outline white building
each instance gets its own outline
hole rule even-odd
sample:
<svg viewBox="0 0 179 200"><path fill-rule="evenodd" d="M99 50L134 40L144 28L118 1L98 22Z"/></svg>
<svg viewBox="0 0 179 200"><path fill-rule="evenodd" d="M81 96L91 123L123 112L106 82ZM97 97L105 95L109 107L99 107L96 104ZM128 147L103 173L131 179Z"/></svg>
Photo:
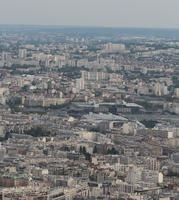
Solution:
<svg viewBox="0 0 179 200"><path fill-rule="evenodd" d="M179 88L175 88L175 96L178 97L179 97Z"/></svg>
<svg viewBox="0 0 179 200"><path fill-rule="evenodd" d="M25 49L19 49L19 59L25 59L26 58L27 50Z"/></svg>
<svg viewBox="0 0 179 200"><path fill-rule="evenodd" d="M161 172L152 170L145 170L142 168L138 168L135 166L131 167L130 166L127 177L127 182L130 184L137 184L141 182L152 184L164 183L163 182L163 174Z"/></svg>
<svg viewBox="0 0 179 200"><path fill-rule="evenodd" d="M84 90L84 79L82 78L78 79L76 79L75 87L78 91L83 90Z"/></svg>
<svg viewBox="0 0 179 200"><path fill-rule="evenodd" d="M157 83L154 84L154 93L157 97L158 96L168 95L168 87L166 86L162 83L157 82Z"/></svg>
<svg viewBox="0 0 179 200"><path fill-rule="evenodd" d="M105 44L104 48L105 46L105 52L121 52L125 51L125 45L123 44L118 44L109 43Z"/></svg>
<svg viewBox="0 0 179 200"><path fill-rule="evenodd" d="M141 178L142 169L140 168L138 168L135 166L131 167L130 166L127 176L127 183L132 184L136 184L140 182Z"/></svg>
<svg viewBox="0 0 179 200"><path fill-rule="evenodd" d="M142 170L141 178L143 182L154 183L154 184L163 183L163 175L162 173L158 171L148 170L144 170L143 172Z"/></svg>

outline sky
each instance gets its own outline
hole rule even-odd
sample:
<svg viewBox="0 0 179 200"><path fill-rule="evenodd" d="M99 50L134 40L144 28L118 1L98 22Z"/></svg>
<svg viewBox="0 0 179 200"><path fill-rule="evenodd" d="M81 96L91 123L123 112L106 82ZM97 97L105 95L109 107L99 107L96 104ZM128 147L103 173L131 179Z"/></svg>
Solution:
<svg viewBox="0 0 179 200"><path fill-rule="evenodd" d="M43 25L57 25L90 26L118 27L142 27L151 28L179 28L179 0L0 0L0 24L20 24Z"/></svg>

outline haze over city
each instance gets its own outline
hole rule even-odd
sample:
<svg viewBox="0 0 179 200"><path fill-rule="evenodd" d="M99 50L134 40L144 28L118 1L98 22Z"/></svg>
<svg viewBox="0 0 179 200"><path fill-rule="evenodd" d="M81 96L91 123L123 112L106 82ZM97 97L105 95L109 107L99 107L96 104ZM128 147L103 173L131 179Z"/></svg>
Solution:
<svg viewBox="0 0 179 200"><path fill-rule="evenodd" d="M179 6L179 0L48 0L0 0L0 24L24 24L47 25L89 26L96 26L119 27L135 27L158 28L179 28L179 14L178 10Z"/></svg>

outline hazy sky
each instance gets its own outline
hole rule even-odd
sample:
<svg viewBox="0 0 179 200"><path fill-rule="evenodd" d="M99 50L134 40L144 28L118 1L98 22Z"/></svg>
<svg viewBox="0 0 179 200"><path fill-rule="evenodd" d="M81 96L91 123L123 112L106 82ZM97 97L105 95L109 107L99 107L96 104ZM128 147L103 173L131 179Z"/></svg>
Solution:
<svg viewBox="0 0 179 200"><path fill-rule="evenodd" d="M0 0L0 24L31 24L54 25L69 25L92 26L101 26L134 27L144 27L179 28L179 0Z"/></svg>

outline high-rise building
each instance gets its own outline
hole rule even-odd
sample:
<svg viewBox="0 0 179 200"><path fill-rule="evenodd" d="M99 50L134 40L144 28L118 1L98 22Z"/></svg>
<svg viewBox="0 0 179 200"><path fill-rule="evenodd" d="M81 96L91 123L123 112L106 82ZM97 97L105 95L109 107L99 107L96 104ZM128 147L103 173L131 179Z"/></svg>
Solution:
<svg viewBox="0 0 179 200"><path fill-rule="evenodd" d="M179 88L175 88L175 96L178 97L179 97Z"/></svg>
<svg viewBox="0 0 179 200"><path fill-rule="evenodd" d="M162 83L158 82L156 84L155 82L154 89L154 93L157 97L158 96L168 95L168 87Z"/></svg>
<svg viewBox="0 0 179 200"><path fill-rule="evenodd" d="M2 52L2 59L3 61L7 61L9 56L8 57L8 53L6 52Z"/></svg>
<svg viewBox="0 0 179 200"><path fill-rule="evenodd" d="M78 79L76 79L76 85L75 83L76 89L81 90L85 89L84 88L84 79L82 78Z"/></svg>
<svg viewBox="0 0 179 200"><path fill-rule="evenodd" d="M27 50L25 49L19 49L19 58L22 59L26 59Z"/></svg>
<svg viewBox="0 0 179 200"><path fill-rule="evenodd" d="M105 51L108 52L121 52L125 51L125 45L123 44L117 44L109 43L105 45Z"/></svg>
<svg viewBox="0 0 179 200"><path fill-rule="evenodd" d="M82 71L82 78L83 80L92 81L97 81L106 80L108 77L106 73L104 72L91 71L91 72L86 71Z"/></svg>

